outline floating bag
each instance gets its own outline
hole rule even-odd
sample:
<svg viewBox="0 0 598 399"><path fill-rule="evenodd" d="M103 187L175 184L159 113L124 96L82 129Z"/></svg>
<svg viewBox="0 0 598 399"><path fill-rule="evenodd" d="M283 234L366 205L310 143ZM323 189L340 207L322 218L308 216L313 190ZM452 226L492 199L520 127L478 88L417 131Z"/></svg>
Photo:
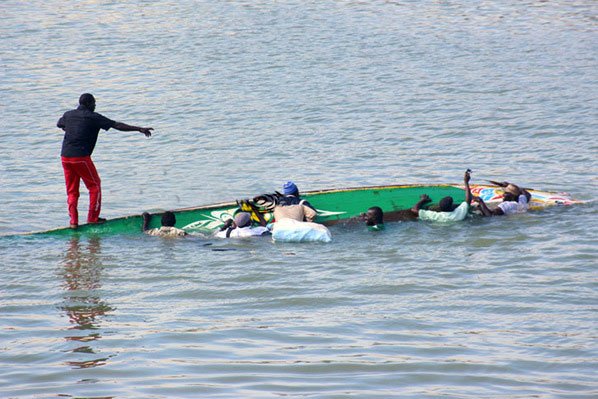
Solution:
<svg viewBox="0 0 598 399"><path fill-rule="evenodd" d="M327 243L332 241L331 234L328 228L320 224L309 222L302 222L295 220L286 218L280 220L273 224L272 231L272 237L274 242L323 242Z"/></svg>

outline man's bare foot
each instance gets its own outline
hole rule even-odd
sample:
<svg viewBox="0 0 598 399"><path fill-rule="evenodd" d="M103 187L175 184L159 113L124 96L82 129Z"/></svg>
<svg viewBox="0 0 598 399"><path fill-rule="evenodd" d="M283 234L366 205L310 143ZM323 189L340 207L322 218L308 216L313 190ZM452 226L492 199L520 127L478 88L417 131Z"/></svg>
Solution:
<svg viewBox="0 0 598 399"><path fill-rule="evenodd" d="M78 224L70 224L70 228L76 230L78 228Z"/></svg>
<svg viewBox="0 0 598 399"><path fill-rule="evenodd" d="M106 222L106 219L104 218L98 218L98 220L94 222L88 222L88 224L102 224Z"/></svg>

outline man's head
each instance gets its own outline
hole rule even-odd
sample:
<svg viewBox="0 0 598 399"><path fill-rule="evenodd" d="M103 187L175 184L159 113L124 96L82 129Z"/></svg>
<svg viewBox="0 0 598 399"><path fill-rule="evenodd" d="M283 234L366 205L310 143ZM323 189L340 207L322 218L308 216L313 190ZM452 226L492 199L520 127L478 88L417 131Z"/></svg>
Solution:
<svg viewBox="0 0 598 399"><path fill-rule="evenodd" d="M439 202L439 208L441 212L452 212L453 210L453 198L449 196L442 198Z"/></svg>
<svg viewBox="0 0 598 399"><path fill-rule="evenodd" d="M518 186L517 186L513 184L508 184L504 189L503 201L517 201L519 196L521 193L521 191Z"/></svg>
<svg viewBox="0 0 598 399"><path fill-rule="evenodd" d="M93 95L89 93L84 93L80 96L79 100L79 104L82 105L91 111L95 111L95 103L96 105L95 99Z"/></svg>
<svg viewBox="0 0 598 399"><path fill-rule="evenodd" d="M251 225L251 217L249 213L247 212L240 212L235 216L234 221L235 225L239 228L246 227Z"/></svg>
<svg viewBox="0 0 598 399"><path fill-rule="evenodd" d="M379 225L383 224L383 212L381 208L377 206L375 206L368 209L365 215L365 221L367 226L372 226Z"/></svg>
<svg viewBox="0 0 598 399"><path fill-rule="evenodd" d="M283 193L284 195L288 195L299 196L299 192L298 187L291 181L287 181L283 186Z"/></svg>
<svg viewBox="0 0 598 399"><path fill-rule="evenodd" d="M167 227L173 227L176 223L176 218L174 213L170 211L166 211L163 215L161 219L161 225Z"/></svg>

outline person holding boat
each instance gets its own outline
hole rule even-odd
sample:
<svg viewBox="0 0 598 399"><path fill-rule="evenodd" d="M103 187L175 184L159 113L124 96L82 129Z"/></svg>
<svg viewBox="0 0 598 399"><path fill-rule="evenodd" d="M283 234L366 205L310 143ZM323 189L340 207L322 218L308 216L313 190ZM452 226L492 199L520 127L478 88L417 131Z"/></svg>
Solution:
<svg viewBox="0 0 598 399"><path fill-rule="evenodd" d="M331 233L326 226L313 222L317 216L317 212L307 201L300 198L298 188L291 180L283 185L283 196L279 198L273 212L274 218L274 222L272 225L272 237L274 242L330 242L332 239Z"/></svg>
<svg viewBox="0 0 598 399"><path fill-rule="evenodd" d="M270 233L269 229L264 226L252 226L251 215L247 212L239 212L234 219L229 219L224 225L219 232L216 233L216 237L223 238L245 238L255 236L269 235Z"/></svg>
<svg viewBox="0 0 598 399"><path fill-rule="evenodd" d="M362 214L362 220L364 220L367 227L369 231L379 231L384 230L384 216L383 212L381 208L377 206L373 206L368 209L366 213Z"/></svg>
<svg viewBox="0 0 598 399"><path fill-rule="evenodd" d="M276 221L286 218L301 221L313 222L317 214L316 210L307 201L300 198L298 188L292 181L288 181L283 186L283 196L279 198L273 213Z"/></svg>
<svg viewBox="0 0 598 399"><path fill-rule="evenodd" d="M95 112L96 102L93 94L85 93L80 96L78 108L67 112L57 121L57 127L63 129L65 133L62 144L61 157L65 180L67 195L68 210L70 218L70 228L78 228L78 205L80 181L83 181L89 192L89 198L90 202L88 211L87 222L92 224L103 223L105 219L99 217L101 209L101 181L91 157L97 141L100 128L107 131L112 128L122 131L137 131L150 138L153 127L138 127L114 121Z"/></svg>
<svg viewBox="0 0 598 399"><path fill-rule="evenodd" d="M145 233L149 235L155 236L170 237L178 237L185 236L189 233L181 229L174 227L176 223L176 217L174 213L170 211L166 211L162 216L161 221L161 228L156 228L150 229L149 226L151 219L152 215L147 212L142 213L143 224L142 228Z"/></svg>
<svg viewBox="0 0 598 399"><path fill-rule="evenodd" d="M439 211L421 209L422 206L432 201L429 196L425 194L420 196L420 200L411 210L413 214L417 215L419 220L445 223L464 220L468 214L471 203L473 198L469 184L471 171L468 169L464 175L464 181L466 197L464 202L457 206L454 203L453 198L449 196L442 198L439 202Z"/></svg>
<svg viewBox="0 0 598 399"><path fill-rule="evenodd" d="M500 203L496 209L489 209L486 203L480 198L476 198L483 216L495 216L516 214L521 213L525 213L529 208L529 203L531 199L531 195L527 190L508 182L501 182L489 181L492 183L502 187L504 192L503 197L503 202Z"/></svg>

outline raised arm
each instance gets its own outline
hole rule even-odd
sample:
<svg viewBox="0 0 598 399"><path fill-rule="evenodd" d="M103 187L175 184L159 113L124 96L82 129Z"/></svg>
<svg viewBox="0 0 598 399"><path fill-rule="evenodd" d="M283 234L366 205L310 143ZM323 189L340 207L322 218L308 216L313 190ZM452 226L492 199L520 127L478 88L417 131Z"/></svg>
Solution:
<svg viewBox="0 0 598 399"><path fill-rule="evenodd" d="M147 138L151 136L151 130L155 130L153 128L149 127L148 128L129 125L125 123L120 122L116 122L113 127L115 129L122 131L137 131L144 134Z"/></svg>
<svg viewBox="0 0 598 399"><path fill-rule="evenodd" d="M148 230L149 230L149 224L151 219L151 215L147 212L143 212L142 215L143 222L142 229L144 232Z"/></svg>
<svg viewBox="0 0 598 399"><path fill-rule="evenodd" d="M424 204L431 202L431 198L426 194L422 194L419 201L411 208L411 212L417 216L419 215L419 211Z"/></svg>
<svg viewBox="0 0 598 399"><path fill-rule="evenodd" d="M469 205L471 205L472 197L471 190L469 184L471 177L470 175L471 173L469 169L465 172L464 178L464 182L466 194L465 202Z"/></svg>

